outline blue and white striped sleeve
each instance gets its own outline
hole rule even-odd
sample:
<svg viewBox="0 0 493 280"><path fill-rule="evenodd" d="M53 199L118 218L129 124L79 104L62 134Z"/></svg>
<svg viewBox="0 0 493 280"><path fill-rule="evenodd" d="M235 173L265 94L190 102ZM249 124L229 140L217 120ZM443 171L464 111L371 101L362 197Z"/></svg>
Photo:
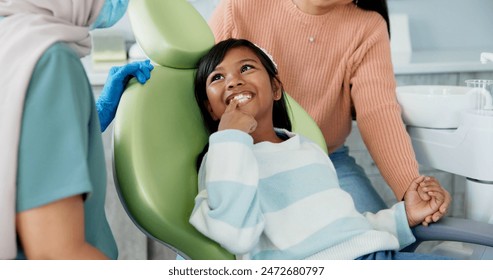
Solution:
<svg viewBox="0 0 493 280"><path fill-rule="evenodd" d="M393 235L398 239L400 248L401 249L415 242L416 240L409 226L405 210L404 202L399 202L389 209L380 210L379 212L375 213L365 212L363 214L374 229L378 230L385 231Z"/></svg>
<svg viewBox="0 0 493 280"><path fill-rule="evenodd" d="M252 136L238 130L223 130L211 135L209 141L209 150L201 165L199 173L199 193L195 200L195 206L190 219L190 223L206 236L217 242L233 254L246 254L257 244L264 227L264 218L260 208L257 193L259 178L258 163L252 150L253 144Z"/></svg>

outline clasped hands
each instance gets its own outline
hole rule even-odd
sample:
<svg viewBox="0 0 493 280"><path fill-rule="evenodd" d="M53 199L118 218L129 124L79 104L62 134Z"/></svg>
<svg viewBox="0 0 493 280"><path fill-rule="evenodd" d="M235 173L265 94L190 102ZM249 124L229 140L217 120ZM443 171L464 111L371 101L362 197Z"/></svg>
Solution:
<svg viewBox="0 0 493 280"><path fill-rule="evenodd" d="M425 176L420 176L412 182L404 196L405 207L409 225L412 227L421 224L425 226L437 221L447 213L447 209L451 201L450 194L443 188L441 186L436 178Z"/></svg>

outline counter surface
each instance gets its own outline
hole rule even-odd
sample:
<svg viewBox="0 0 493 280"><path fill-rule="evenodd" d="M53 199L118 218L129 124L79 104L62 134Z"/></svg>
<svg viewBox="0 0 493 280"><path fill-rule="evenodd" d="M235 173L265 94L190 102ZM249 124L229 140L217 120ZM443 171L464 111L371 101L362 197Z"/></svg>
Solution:
<svg viewBox="0 0 493 280"><path fill-rule="evenodd" d="M395 75L408 74L444 73L478 72L484 72L493 71L493 63L481 64L480 61L480 55L482 51L419 51L411 53L393 54L392 58L393 60Z"/></svg>
<svg viewBox="0 0 493 280"><path fill-rule="evenodd" d="M493 72L493 63L481 64L479 60L481 51L419 51L411 53L393 54L392 58L393 60L395 75L438 73L480 72ZM86 70L90 81L93 86L101 86L105 84L109 68L113 65L93 64L90 55L81 59ZM487 52L492 50L483 50Z"/></svg>

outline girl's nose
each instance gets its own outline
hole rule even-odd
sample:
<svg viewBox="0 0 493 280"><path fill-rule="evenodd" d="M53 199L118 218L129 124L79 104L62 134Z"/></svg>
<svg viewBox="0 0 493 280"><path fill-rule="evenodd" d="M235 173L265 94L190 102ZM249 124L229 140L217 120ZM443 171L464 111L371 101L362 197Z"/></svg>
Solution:
<svg viewBox="0 0 493 280"><path fill-rule="evenodd" d="M232 89L238 86L240 86L244 84L244 82L241 78L241 76L237 75L231 75L228 80L228 81L227 85L228 89Z"/></svg>

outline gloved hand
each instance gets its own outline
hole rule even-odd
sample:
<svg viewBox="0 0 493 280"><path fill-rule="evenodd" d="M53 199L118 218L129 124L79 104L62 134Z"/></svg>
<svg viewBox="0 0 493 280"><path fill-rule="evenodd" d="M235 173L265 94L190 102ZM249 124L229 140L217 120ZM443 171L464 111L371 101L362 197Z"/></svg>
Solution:
<svg viewBox="0 0 493 280"><path fill-rule="evenodd" d="M106 82L100 96L96 102L96 105L99 117L101 128L101 132L104 132L107 127L115 117L116 111L122 94L129 80L134 76L143 85L150 77L150 73L154 67L148 59L144 61L136 61L123 66L116 66L111 68Z"/></svg>

